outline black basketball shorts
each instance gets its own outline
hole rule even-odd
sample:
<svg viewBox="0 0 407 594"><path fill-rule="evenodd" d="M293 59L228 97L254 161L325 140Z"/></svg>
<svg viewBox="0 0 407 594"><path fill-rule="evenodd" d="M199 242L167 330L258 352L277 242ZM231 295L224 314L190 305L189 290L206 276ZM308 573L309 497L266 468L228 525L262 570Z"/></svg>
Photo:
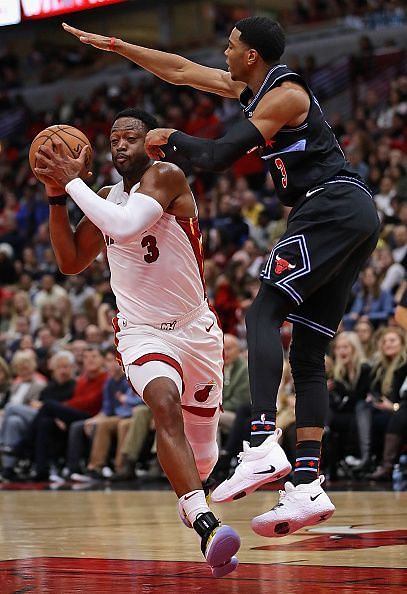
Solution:
<svg viewBox="0 0 407 594"><path fill-rule="evenodd" d="M345 311L352 286L356 279L360 270L377 244L380 224L373 200L367 188L358 179L337 177L310 190L289 215L287 229L272 251L261 274L262 281L278 288L290 297L293 303L293 309L288 319L294 323L307 326L330 337L334 336Z"/></svg>

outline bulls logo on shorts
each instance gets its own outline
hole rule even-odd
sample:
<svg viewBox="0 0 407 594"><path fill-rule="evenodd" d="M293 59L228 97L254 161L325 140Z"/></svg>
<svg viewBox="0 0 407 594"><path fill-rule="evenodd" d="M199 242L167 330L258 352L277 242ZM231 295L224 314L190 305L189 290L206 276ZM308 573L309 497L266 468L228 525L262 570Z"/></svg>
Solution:
<svg viewBox="0 0 407 594"><path fill-rule="evenodd" d="M212 381L207 383L207 384L202 383L198 384L195 385L196 392L194 393L194 397L196 401L201 402L201 403L206 401L209 397L209 395L212 389L216 386L216 383L213 379Z"/></svg>
<svg viewBox="0 0 407 594"><path fill-rule="evenodd" d="M297 289L293 286L292 282L307 274L311 271L311 264L307 244L304 235L296 235L283 239L274 247L261 274L261 278L266 281L270 281L289 294L292 299L299 305L303 300Z"/></svg>
<svg viewBox="0 0 407 594"><path fill-rule="evenodd" d="M276 253L275 266L274 270L277 275L279 275L288 270L292 270L292 269L296 268L296 264L292 264L287 260L277 254Z"/></svg>

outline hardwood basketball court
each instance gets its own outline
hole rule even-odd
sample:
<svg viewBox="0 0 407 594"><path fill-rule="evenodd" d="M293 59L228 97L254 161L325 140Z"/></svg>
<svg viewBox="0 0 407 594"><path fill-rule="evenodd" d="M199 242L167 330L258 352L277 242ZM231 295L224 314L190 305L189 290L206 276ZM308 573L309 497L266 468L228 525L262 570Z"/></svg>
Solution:
<svg viewBox="0 0 407 594"><path fill-rule="evenodd" d="M18 594L28 592L47 594L93 593L138 594L158 592L165 594L316 594L334 590L338 592L367 592L374 594L407 592L407 493L379 492L332 492L332 498L337 508L335 515L327 522L314 529L306 530L284 538L266 539L258 536L250 530L250 518L273 506L278 494L264 490L234 503L212 506L224 522L236 528L242 538L239 569L223 579L214 579L201 555L198 538L194 532L185 528L178 518L175 495L168 491L91 491L13 490L4 488L0 493L1 526L0 531L0 594Z"/></svg>

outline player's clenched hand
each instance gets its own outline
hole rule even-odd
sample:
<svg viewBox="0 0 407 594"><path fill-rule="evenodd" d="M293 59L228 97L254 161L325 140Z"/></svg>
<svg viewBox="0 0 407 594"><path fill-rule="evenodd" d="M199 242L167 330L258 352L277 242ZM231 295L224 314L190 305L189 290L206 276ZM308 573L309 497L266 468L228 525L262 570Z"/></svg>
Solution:
<svg viewBox="0 0 407 594"><path fill-rule="evenodd" d="M150 158L155 160L159 160L165 157L164 153L160 146L166 145L171 134L177 131L175 129L157 128L148 132L145 139L145 150L147 154Z"/></svg>
<svg viewBox="0 0 407 594"><path fill-rule="evenodd" d="M64 30L73 35L77 37L82 43L91 45L96 48L107 51L113 51L114 47L114 44L112 44L112 37L107 37L100 35L86 32L75 28L63 22L62 26Z"/></svg>
<svg viewBox="0 0 407 594"><path fill-rule="evenodd" d="M54 150L45 145L40 146L36 154L37 166L35 169L36 174L44 178L51 179L59 186L65 187L68 182L78 177L85 179L93 174L87 170L86 164L87 152L90 148L86 145L83 147L78 158L72 158L64 152L62 141L58 138L52 142Z"/></svg>

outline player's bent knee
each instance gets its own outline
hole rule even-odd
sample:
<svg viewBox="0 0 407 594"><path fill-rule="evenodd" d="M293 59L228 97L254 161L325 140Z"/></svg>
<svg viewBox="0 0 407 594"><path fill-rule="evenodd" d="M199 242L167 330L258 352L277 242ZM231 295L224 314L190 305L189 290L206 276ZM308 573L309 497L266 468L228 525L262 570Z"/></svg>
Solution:
<svg viewBox="0 0 407 594"><path fill-rule="evenodd" d="M219 415L219 411L215 413L214 417L200 417L187 411L183 411L184 421L184 427L185 433L193 451L196 464L201 481L206 480L212 471L218 459L218 447L216 439Z"/></svg>
<svg viewBox="0 0 407 594"><path fill-rule="evenodd" d="M207 480L216 464L218 457L218 450L217 448L215 453L208 458L196 460L196 464L200 480L204 482Z"/></svg>
<svg viewBox="0 0 407 594"><path fill-rule="evenodd" d="M318 332L311 331L300 337L297 336L293 338L289 354L289 360L293 374L298 373L308 373L313 370L325 373L325 354L327 350L330 338Z"/></svg>

